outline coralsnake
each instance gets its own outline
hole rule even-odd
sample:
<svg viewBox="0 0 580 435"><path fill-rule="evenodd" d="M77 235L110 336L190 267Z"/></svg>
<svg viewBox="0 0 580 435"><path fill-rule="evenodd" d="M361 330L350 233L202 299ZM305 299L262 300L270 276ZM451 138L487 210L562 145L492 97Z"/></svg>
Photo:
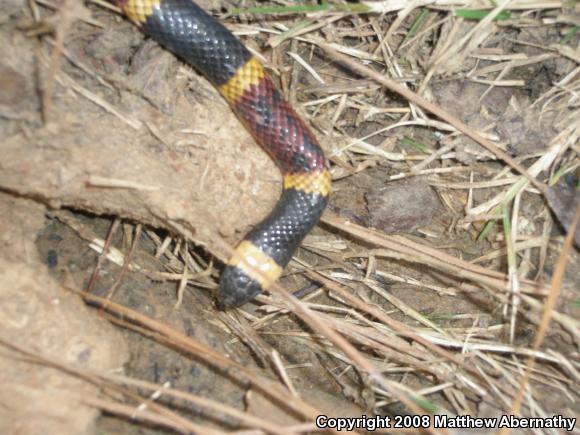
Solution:
<svg viewBox="0 0 580 435"><path fill-rule="evenodd" d="M242 305L270 287L280 276L301 242L319 220L328 200L331 189L331 179L326 158L315 137L268 77L262 65L232 33L191 0L115 0L124 12L146 34L199 71L214 85L255 140L271 157L283 174L283 192L275 207L266 219L252 229L237 246L222 274L217 305L223 309Z"/></svg>

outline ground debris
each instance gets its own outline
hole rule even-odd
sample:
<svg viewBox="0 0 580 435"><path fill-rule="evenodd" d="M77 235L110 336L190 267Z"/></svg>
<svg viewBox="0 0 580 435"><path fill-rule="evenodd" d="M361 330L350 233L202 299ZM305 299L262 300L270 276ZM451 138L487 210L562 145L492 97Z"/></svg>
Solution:
<svg viewBox="0 0 580 435"><path fill-rule="evenodd" d="M366 195L371 226L386 232L412 231L420 227L428 226L436 216L442 212L442 207L438 197L432 188L419 179L411 181L398 183L391 183L385 187L378 188L370 191Z"/></svg>

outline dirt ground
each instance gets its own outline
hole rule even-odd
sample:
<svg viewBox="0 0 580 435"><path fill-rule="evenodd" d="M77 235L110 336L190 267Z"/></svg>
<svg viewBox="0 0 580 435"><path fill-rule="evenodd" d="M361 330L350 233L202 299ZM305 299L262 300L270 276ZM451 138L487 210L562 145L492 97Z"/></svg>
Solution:
<svg viewBox="0 0 580 435"><path fill-rule="evenodd" d="M329 210L297 253L276 289L241 308L223 313L215 308L215 295L224 261L234 244L273 207L280 192L280 175L206 79L143 35L106 2L8 0L0 17L0 244L0 432L24 434L207 433L311 433L317 414L339 417L435 415L487 417L515 414L525 417L580 417L580 236L571 230L580 202L579 7L558 2L508 2L496 18L466 19L435 1L389 9L390 2L372 2L365 13L338 7L340 1L295 13L248 10L284 2L206 1L198 3L224 21L264 63L276 82L317 134L332 164L333 193ZM394 88L336 58L325 44L396 83ZM400 95L396 86L411 90L436 108ZM519 429L522 433L558 433L557 428ZM538 181L527 184L518 164ZM246 12L228 16L236 6Z"/></svg>

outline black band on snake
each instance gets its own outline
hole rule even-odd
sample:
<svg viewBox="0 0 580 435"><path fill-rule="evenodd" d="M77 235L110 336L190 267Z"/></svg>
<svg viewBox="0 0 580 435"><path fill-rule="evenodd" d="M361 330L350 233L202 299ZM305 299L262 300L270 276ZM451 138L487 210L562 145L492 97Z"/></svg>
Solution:
<svg viewBox="0 0 580 435"><path fill-rule="evenodd" d="M326 158L315 137L267 76L262 66L230 31L190 0L116 0L127 16L147 34L195 68L212 82L253 137L272 158L283 174L283 192L273 211L238 244L223 273L220 284L219 307L224 308L240 306L271 286L279 277L303 239L318 221L327 203L331 188L331 181Z"/></svg>

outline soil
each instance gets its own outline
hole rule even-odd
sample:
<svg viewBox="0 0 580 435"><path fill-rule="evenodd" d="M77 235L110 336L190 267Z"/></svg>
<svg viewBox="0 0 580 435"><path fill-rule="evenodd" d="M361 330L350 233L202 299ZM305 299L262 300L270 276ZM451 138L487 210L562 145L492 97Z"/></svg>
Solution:
<svg viewBox="0 0 580 435"><path fill-rule="evenodd" d="M218 370L209 360L142 328L128 326L132 317L109 312L103 302L84 304L81 290L151 318L283 389L291 407L292 388L313 412L339 416L411 414L392 392L376 391L366 373L328 340L317 335L298 317L283 310L277 299L262 298L238 311L223 313L215 308L215 293L228 248L269 212L279 196L281 176L272 161L258 148L213 87L190 68L146 38L128 21L95 3L71 8L73 17L39 2L31 9L22 2L11 0L0 23L0 138L0 432L26 434L171 433L180 422L174 416L171 424L145 418L157 403L202 427L225 431L248 427L230 413L208 412L190 401L139 391L139 398L105 385L97 374L122 375L205 398L287 428L309 420L278 404L254 383L240 380L232 370ZM363 137L395 122L396 111L371 113L370 108L408 108L403 100L329 62L321 53L289 41L274 49L266 48L270 36L251 31L253 26L276 24L275 18L260 21L244 15L228 22L251 48L264 55L274 77L313 126L333 164L332 212L360 225L386 233L397 232L418 243L502 273L508 271L504 255L483 257L504 247L503 230L497 228L481 238L485 221L464 220L468 202L480 204L494 197L501 187L470 190L447 189L426 176L392 182L397 177L430 153L447 146L453 157L433 162L428 168L446 169L462 165L480 170L474 181L464 171L437 179L441 183L477 181L502 170L502 164L470 139L457 133L412 125L373 135L366 141L371 148L350 147L347 153L337 152L356 138ZM377 306L416 333L429 321L454 338L473 328L475 338L523 349L532 348L539 316L529 304L521 303L513 344L509 342L509 313L494 293L447 272L407 258L367 254L375 247L322 224L307 239L281 281L283 287L324 308L319 311L337 320L337 328L389 378L413 391L422 391L440 409L479 415L504 413L508 405L464 387L426 392L454 374L450 364L440 364L438 354L413 366L406 358L424 351L424 346L392 331L393 355L375 334L388 333L376 318L356 312L337 295L324 291L305 271L322 271L372 306ZM521 162L541 154L569 123L571 109L549 110L533 103L578 65L561 55L515 69L509 79L524 81L525 86L493 86L466 79L466 71L492 65L482 56L460 56L437 71L427 93L433 102L489 136ZM540 361L546 377L534 372L534 400L545 415L580 416L577 376L580 256L572 249L556 311L577 323L552 322L541 351L558 353L570 366ZM518 218L521 243L539 236L552 237L544 252L536 244L518 258L523 277L545 284L551 281L565 231L552 217L542 195L524 192ZM488 36L487 47L531 57L546 53L538 47L558 43L563 35L552 27L513 28L506 25ZM447 33L465 34L476 25L466 20L457 31L444 24L439 34L396 54L406 67L404 78L418 85L417 70L425 71L429 54L442 49ZM486 375L514 380L525 359L508 352L498 365L486 365ZM355 15L320 34L368 44L357 28L363 19ZM305 102L349 93L358 86L357 101L341 109L311 111ZM284 54L295 50L325 78L325 88ZM578 165L560 183L572 199L560 205L561 210L578 197ZM241 2L207 0L200 5L219 14ZM60 32L67 33L55 68L51 55ZM387 16L372 22L388 27L395 18ZM273 355L278 354L289 380L285 381ZM282 16L279 23L292 26L296 16ZM111 247L107 257L99 255L104 239ZM345 333L352 324L362 329ZM397 153L402 160L383 158ZM403 42L397 33L393 47ZM448 348L461 358L461 349Z"/></svg>

